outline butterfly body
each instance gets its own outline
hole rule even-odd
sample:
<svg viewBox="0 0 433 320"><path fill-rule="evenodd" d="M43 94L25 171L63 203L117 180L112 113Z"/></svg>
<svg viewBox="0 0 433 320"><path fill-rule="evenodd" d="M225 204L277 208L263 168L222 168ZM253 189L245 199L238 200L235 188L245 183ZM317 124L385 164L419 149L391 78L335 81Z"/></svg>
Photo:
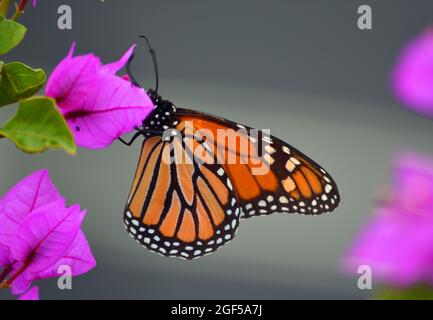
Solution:
<svg viewBox="0 0 433 320"><path fill-rule="evenodd" d="M339 204L339 196L336 184L324 169L296 149L277 138L243 125L215 116L191 110L177 108L170 102L149 91L156 108L139 129L144 138L139 162L124 214L125 226L132 237L146 248L162 255L193 259L213 252L234 238L241 219L278 212L297 213L314 215L333 210ZM231 145L234 140L240 144Z"/></svg>

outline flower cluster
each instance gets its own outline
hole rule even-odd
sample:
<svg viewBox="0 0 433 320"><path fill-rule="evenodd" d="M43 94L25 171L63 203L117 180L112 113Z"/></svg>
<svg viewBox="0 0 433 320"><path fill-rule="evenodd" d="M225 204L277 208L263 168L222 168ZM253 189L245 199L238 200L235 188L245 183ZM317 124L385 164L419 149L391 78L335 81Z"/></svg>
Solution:
<svg viewBox="0 0 433 320"><path fill-rule="evenodd" d="M359 265L369 265L372 269L375 277L396 287L405 287L419 283L433 283L433 162L415 154L407 153L397 158L394 173L394 189L391 199L385 204L379 207L375 216L358 237L346 257L345 266L354 273Z"/></svg>
<svg viewBox="0 0 433 320"><path fill-rule="evenodd" d="M105 148L120 136L140 126L142 122L153 109L153 103L143 88L134 87L128 78L116 76L117 72L123 68L133 53L134 46L129 49L120 60L109 64L103 65L98 57L92 54L74 57L74 43L68 55L55 69L47 82L46 95L55 99L58 106L73 133L76 144L80 146L92 149Z"/></svg>
<svg viewBox="0 0 433 320"><path fill-rule="evenodd" d="M433 116L433 29L430 28L414 39L409 42L402 51L398 59L392 74L392 86L395 96L406 105L409 109L429 116Z"/></svg>
<svg viewBox="0 0 433 320"><path fill-rule="evenodd" d="M374 216L366 227L362 230L345 256L344 263L345 268L351 272L356 273L358 266L367 265L371 267L374 277L395 288L411 295L409 288L417 288L418 284L433 286L433 161L413 153L406 153L396 158L394 165L394 174L392 196L378 207ZM408 109L428 116L433 117L433 29L429 28L406 45L399 56L392 73L391 82L392 91L396 98L404 104ZM422 293L420 297L426 296Z"/></svg>
<svg viewBox="0 0 433 320"><path fill-rule="evenodd" d="M35 298L38 290L34 288L29 290L33 281L40 279L55 277L59 276L58 270L60 266L68 266L73 276L83 274L95 267L96 263L85 236L81 229L82 222L86 214L86 210L81 210L79 205L66 206L66 201L59 193L50 178L47 170L40 170L23 179L4 195L0 202L0 267L3 271L0 276L1 287L10 287L13 294L25 294L23 298Z"/></svg>
<svg viewBox="0 0 433 320"><path fill-rule="evenodd" d="M153 103L144 89L134 86L127 77L116 75L132 57L134 46L129 49L119 61L104 65L99 58L92 53L80 56L74 56L75 43L73 44L67 56L57 66L49 78L46 87L46 96L34 97L47 81L46 73L40 68L35 69L18 61L7 63L0 60L0 107L13 107L16 102L20 105L15 116L0 126L0 138L7 138L21 150L28 153L43 152L51 148L61 148L71 154L75 154L77 145L85 148L94 149L106 148L119 137L139 127L154 108ZM28 29L17 21L27 7L28 0L21 0L16 6L14 16L7 18L12 1L0 1L0 55L7 54L23 41ZM34 7L38 1L32 0Z"/></svg>

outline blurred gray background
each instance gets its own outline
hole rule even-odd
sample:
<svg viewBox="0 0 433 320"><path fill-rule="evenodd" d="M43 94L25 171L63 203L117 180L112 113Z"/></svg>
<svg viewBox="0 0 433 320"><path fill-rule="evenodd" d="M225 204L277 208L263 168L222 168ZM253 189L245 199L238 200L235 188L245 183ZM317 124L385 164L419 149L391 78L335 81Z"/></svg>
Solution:
<svg viewBox="0 0 433 320"><path fill-rule="evenodd" d="M70 203L79 203L89 211L83 227L99 264L95 270L74 280L72 292L56 290L56 280L39 281L43 299L235 299L367 298L370 292L357 290L356 277L341 273L341 259L354 237L370 217L380 190L389 184L391 176L391 162L396 153L407 148L429 155L433 155L433 122L406 111L392 98L389 89L389 73L399 51L406 41L419 33L433 21L433 2L429 0L314 1L310 0L284 1L229 0L211 1L189 0L179 1L107 0L41 1L35 9L29 7L20 21L30 29L23 44L2 60L21 60L34 67L43 67L48 74L66 54L72 41L77 41L77 54L93 52L107 62L117 59L142 34L148 35L157 51L161 78L160 94L180 106L210 112L252 126L271 129L273 134L294 145L328 169L338 183L342 198L341 206L332 214L312 217L278 214L242 222L236 239L215 254L191 262L159 256L143 249L124 232L122 213L138 159L140 143L128 148L117 142L104 151L79 150L74 158L60 151L53 151L40 155L25 155L7 141L0 141L0 195L22 178L39 168L49 168L53 180ZM143 44L138 48L134 69L141 83L152 86L154 78L150 58ZM373 31L360 31L357 27L357 7L362 4L370 4L373 11ZM57 29L57 7L67 3L73 8L73 29L65 32ZM2 123L15 112L14 106L0 109L0 118ZM9 298L8 292L0 292L0 298Z"/></svg>

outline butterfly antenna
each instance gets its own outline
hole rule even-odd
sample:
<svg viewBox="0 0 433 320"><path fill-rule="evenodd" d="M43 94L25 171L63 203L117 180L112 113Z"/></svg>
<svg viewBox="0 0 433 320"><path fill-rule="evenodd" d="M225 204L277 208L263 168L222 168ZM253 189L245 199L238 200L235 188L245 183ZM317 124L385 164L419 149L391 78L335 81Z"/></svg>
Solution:
<svg viewBox="0 0 433 320"><path fill-rule="evenodd" d="M154 92L157 93L159 88L159 74L157 61L156 54L155 50L152 47L148 38L142 35L139 37L145 40L148 47L151 55L154 68L155 76L155 80L156 82ZM131 66L132 60L134 59L135 55L136 54L133 54L128 61L126 68L127 69L127 73L130 78L132 83L138 87L142 87L136 80L134 76L132 75Z"/></svg>

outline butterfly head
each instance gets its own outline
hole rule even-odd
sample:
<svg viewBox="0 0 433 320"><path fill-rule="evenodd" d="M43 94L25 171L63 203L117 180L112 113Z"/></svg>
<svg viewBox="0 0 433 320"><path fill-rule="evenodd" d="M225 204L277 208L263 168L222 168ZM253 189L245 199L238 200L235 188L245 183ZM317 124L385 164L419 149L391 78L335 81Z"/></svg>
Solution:
<svg viewBox="0 0 433 320"><path fill-rule="evenodd" d="M148 95L156 107L157 105L158 107L158 102L162 100L162 98L157 91L153 90L154 89L149 89L147 92Z"/></svg>

